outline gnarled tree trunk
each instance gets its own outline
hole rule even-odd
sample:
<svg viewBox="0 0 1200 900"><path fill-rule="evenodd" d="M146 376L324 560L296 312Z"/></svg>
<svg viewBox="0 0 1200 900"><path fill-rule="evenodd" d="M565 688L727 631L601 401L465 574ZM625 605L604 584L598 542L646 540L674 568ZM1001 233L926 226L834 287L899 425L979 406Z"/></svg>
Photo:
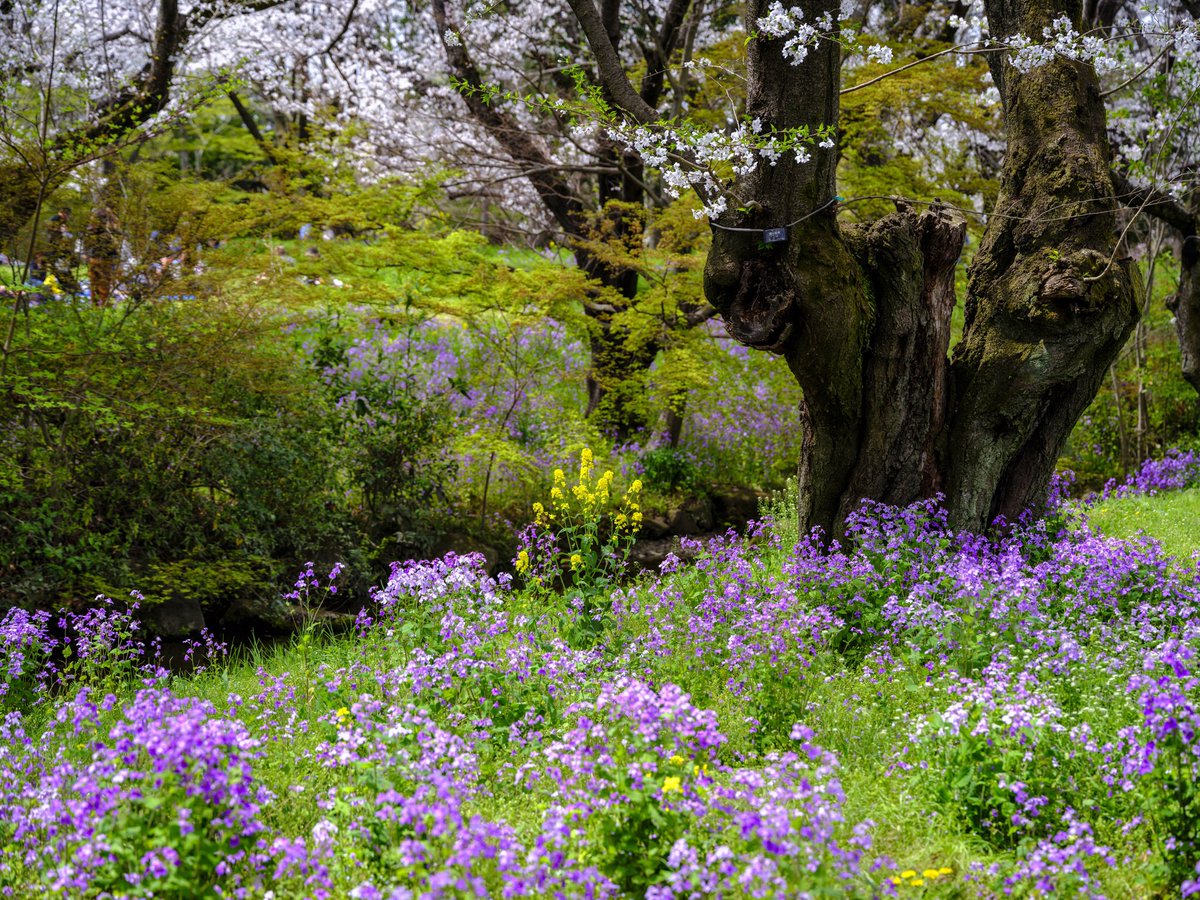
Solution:
<svg viewBox="0 0 1200 900"><path fill-rule="evenodd" d="M804 391L801 461L801 521L838 537L863 498L903 504L943 491L954 525L980 531L1000 515L1011 519L1042 500L1060 449L1136 321L1138 284L1127 261L1115 259L1115 209L1103 104L1092 68L1063 58L1021 74L996 55L992 67L1004 104L1008 143L1000 196L970 273L964 334L951 362L947 358L955 265L966 232L962 218L935 206L919 214L905 206L866 229L841 231L835 217L835 153L819 149L809 163L763 168L746 185L754 210L714 223L714 244L706 270L706 291L734 337L751 346L783 354ZM780 39L750 43L748 116L780 129L835 123L838 111L838 47L823 40L798 67L783 58ZM1040 0L992 0L987 7L993 36L1038 35L1061 10ZM765 247L757 235L727 228L768 228L802 219L783 246ZM839 11L834 0L804 0L805 21ZM747 23L766 13L767 0L748 0ZM1066 11L1078 23L1079 2Z"/></svg>
<svg viewBox="0 0 1200 900"><path fill-rule="evenodd" d="M1170 300L1170 308L1175 317L1175 324L1180 346L1183 378L1200 394L1200 223L1193 217L1189 228L1181 234L1180 264L1181 268L1179 287Z"/></svg>

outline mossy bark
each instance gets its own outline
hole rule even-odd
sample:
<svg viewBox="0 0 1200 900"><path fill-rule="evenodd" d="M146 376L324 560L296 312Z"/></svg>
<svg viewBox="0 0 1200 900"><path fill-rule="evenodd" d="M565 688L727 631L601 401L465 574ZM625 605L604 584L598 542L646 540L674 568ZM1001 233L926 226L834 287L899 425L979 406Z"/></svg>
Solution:
<svg viewBox="0 0 1200 900"><path fill-rule="evenodd" d="M1019 73L998 56L990 62L1004 102L1007 145L1000 195L969 277L965 333L953 360L955 408L949 434L946 488L957 522L978 529L1001 515L1011 520L1040 501L1066 438L1138 319L1140 283L1130 261L1116 259L1115 210L1103 100L1093 68L1061 58L1027 73ZM992 34L999 40L1018 32L1040 35L1058 13L1050 4L1028 0L993 0L987 5ZM1077 5L1067 11L1077 23L1081 12Z"/></svg>
<svg viewBox="0 0 1200 900"><path fill-rule="evenodd" d="M947 357L955 268L966 232L962 217L936 205L919 214L905 205L867 228L841 231L835 217L835 152L819 149L807 164L765 167L742 187L753 198L742 211L717 222L705 276L706 291L735 339L784 356L804 391L800 475L802 524L842 536L847 518L866 497L900 505L943 492L954 524L973 530L985 529L998 516L1014 517L1042 500L1059 451L1137 319L1137 283L1127 261L1113 259L1115 214L1103 104L1092 69L1063 59L1021 75L997 57L993 69L1004 103L1009 142L1001 193L970 274L965 332L951 362ZM751 41L748 115L778 129L837 122L838 48L823 40L798 67L783 58L779 41ZM994 35L1039 34L1059 10L1042 3L995 0L987 7ZM767 248L756 233L726 229L770 227L803 218L784 247ZM803 0L807 22L838 10L831 0ZM750 22L765 11L764 0L750 0L747 11Z"/></svg>
<svg viewBox="0 0 1200 900"><path fill-rule="evenodd" d="M1180 256L1181 272L1179 287L1170 302L1170 308L1175 316L1176 329L1180 345L1183 377L1196 391L1200 393L1200 236L1194 233L1185 235Z"/></svg>
<svg viewBox="0 0 1200 900"><path fill-rule="evenodd" d="M42 192L42 187L35 172L26 166L16 165L2 165L0 169L0 247L24 260L27 247L17 247L17 239L36 211Z"/></svg>

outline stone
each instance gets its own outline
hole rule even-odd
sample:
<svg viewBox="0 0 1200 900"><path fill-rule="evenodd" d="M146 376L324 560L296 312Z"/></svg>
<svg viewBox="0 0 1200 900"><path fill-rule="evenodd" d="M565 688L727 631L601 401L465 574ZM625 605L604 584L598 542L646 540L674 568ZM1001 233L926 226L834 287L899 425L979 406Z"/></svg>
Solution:
<svg viewBox="0 0 1200 900"><path fill-rule="evenodd" d="M149 603L138 609L138 616L147 629L156 635L169 638L187 636L198 632L206 626L203 610L199 601L193 597L172 597L161 602Z"/></svg>

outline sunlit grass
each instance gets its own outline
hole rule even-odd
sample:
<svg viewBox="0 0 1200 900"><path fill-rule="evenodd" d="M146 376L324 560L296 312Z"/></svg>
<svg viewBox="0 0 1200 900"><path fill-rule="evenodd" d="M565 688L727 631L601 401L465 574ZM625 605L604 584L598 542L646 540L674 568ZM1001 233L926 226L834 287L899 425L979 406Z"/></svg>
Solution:
<svg viewBox="0 0 1200 900"><path fill-rule="evenodd" d="M1090 511L1089 517L1094 526L1108 536L1127 539L1146 534L1160 542L1167 553L1185 560L1200 549L1200 487L1165 493L1152 496L1138 496L1105 501Z"/></svg>

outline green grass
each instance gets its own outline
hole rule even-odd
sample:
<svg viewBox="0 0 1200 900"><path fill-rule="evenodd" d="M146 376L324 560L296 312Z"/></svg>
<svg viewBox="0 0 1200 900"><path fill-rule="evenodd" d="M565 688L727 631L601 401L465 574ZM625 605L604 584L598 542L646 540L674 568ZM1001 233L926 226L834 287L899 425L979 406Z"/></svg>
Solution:
<svg viewBox="0 0 1200 900"><path fill-rule="evenodd" d="M1156 496L1141 496L1104 501L1089 512L1089 518L1095 527L1108 536L1127 539L1145 534L1159 541L1167 553L1185 560L1200 549L1200 487L1181 491L1164 493Z"/></svg>

